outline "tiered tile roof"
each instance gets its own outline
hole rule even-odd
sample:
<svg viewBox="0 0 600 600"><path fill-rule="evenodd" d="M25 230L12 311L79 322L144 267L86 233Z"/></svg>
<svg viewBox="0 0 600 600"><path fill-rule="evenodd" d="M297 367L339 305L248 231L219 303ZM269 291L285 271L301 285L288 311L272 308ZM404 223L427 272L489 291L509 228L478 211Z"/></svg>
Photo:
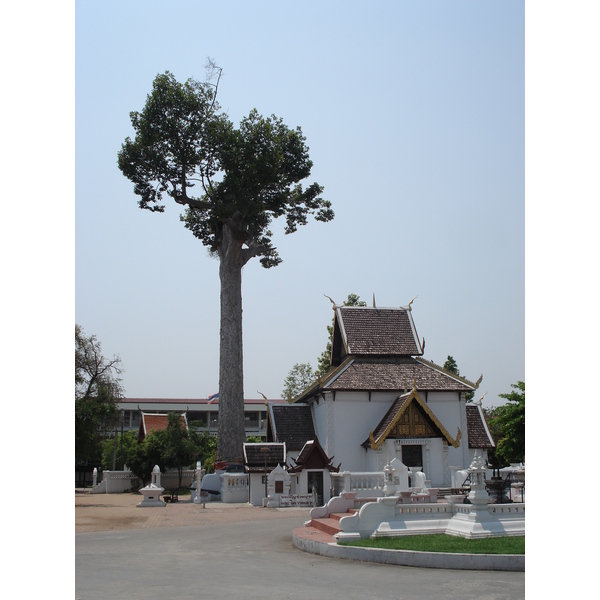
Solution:
<svg viewBox="0 0 600 600"><path fill-rule="evenodd" d="M396 390L411 389L415 384L418 390L437 391L458 391L465 392L472 391L475 386L469 382L419 358L401 356L393 358L370 358L360 357L351 359L336 373L332 373L328 378L327 389L336 390Z"/></svg>
<svg viewBox="0 0 600 600"><path fill-rule="evenodd" d="M345 348L339 352L341 357L346 354L376 356L386 355L399 356L413 356L422 354L422 347L418 339L415 327L409 310L403 308L336 307L335 323L340 329Z"/></svg>
<svg viewBox="0 0 600 600"><path fill-rule="evenodd" d="M331 360L333 368L297 398L295 402L303 402L323 391L331 390L390 391L410 390L414 385L420 391L446 391L469 392L477 388L479 383L474 383L422 358L423 346L419 341L410 308L388 308L346 307L336 306Z"/></svg>

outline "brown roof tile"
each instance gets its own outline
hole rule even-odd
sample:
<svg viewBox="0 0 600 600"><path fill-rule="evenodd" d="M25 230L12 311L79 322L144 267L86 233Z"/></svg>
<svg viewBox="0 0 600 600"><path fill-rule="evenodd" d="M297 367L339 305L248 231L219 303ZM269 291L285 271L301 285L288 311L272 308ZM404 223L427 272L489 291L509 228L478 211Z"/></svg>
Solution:
<svg viewBox="0 0 600 600"><path fill-rule="evenodd" d="M310 407L304 404L284 405L270 405L270 432L275 441L280 442L285 442L288 451L292 451L301 450L306 442L315 438L315 431Z"/></svg>
<svg viewBox="0 0 600 600"><path fill-rule="evenodd" d="M319 442L317 438L306 442L301 451L297 459L293 459L296 464L288 470L291 474L306 469L327 469L334 472L339 472L339 467L334 467L331 463L333 457L328 457Z"/></svg>
<svg viewBox="0 0 600 600"><path fill-rule="evenodd" d="M265 464L267 472L273 469L279 465L284 466L286 459L286 448L285 443L244 443L243 447L245 467L247 471L260 472L265 472Z"/></svg>
<svg viewBox="0 0 600 600"><path fill-rule="evenodd" d="M340 357L345 354L360 355L399 355L410 356L422 354L422 349L417 337L413 321L409 311L403 308L336 307L336 325L339 326L345 340L345 351L340 351ZM339 350L334 347L333 351L336 355ZM334 343L337 341L334 336Z"/></svg>
<svg viewBox="0 0 600 600"><path fill-rule="evenodd" d="M474 449L485 449L495 447L494 443L486 423L485 416L479 404L473 403L466 403L467 415L467 428L469 444L469 448Z"/></svg>
<svg viewBox="0 0 600 600"><path fill-rule="evenodd" d="M324 388L332 390L411 390L414 384L419 391L471 391L475 388L463 379L411 357L399 357L395 358L356 358L334 379L329 383L325 383Z"/></svg>

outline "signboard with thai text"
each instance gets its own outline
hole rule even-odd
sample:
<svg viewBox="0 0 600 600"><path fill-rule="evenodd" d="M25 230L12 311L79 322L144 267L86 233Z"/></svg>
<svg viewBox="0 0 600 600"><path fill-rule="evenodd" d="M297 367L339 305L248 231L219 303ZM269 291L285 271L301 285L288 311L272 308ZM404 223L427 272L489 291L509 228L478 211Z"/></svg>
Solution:
<svg viewBox="0 0 600 600"><path fill-rule="evenodd" d="M280 495L280 507L309 507L313 506L313 498L312 494L297 494L293 495Z"/></svg>

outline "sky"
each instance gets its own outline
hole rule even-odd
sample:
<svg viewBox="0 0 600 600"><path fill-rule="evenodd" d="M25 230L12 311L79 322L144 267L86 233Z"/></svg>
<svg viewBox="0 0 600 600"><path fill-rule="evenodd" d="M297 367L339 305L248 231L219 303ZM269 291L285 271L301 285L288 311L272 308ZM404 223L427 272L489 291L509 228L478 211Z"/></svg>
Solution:
<svg viewBox="0 0 600 600"><path fill-rule="evenodd" d="M598 424L597 382L598 296L598 221L595 210L600 194L600 87L597 82L600 9L596 0L547 0L466 2L192 2L30 1L2 7L2 208L0 228L2 324L0 368L6 423L0 442L3 457L18 455L18 463L52 484L43 495L26 494L10 507L13 517L4 527L13 550L5 569L16 587L27 580L27 590L73 589L74 573L64 568L64 550L74 552L71 473L59 467L72 459L73 321L101 340L105 354L122 356L128 396L203 397L217 387L218 265L179 222L177 209L156 216L138 209L131 185L116 169L116 155L125 137L132 134L128 113L141 109L154 77L168 68L180 80L204 77L205 57L212 56L225 69L219 99L235 123L255 107L264 115L274 112L290 126L302 126L314 163L313 178L322 185L337 214L332 223L314 223L275 241L285 262L268 272L250 263L244 273L245 378L247 396L279 396L286 374L295 362L314 362L324 348L332 312L324 293L341 302L351 292L382 307L412 304L418 335L426 338L425 358L441 363L451 353L465 377L485 376L479 389L488 407L518 379L526 378L528 494L528 588L549 590L552 597L586 591L595 567L593 552L556 552L556 547L582 549L591 528L561 528L557 542L555 503L548 502L548 471L564 473L567 481L591 483L588 457L597 454L597 435L579 435L579 423ZM24 520L45 536L23 534ZM26 578L34 561L39 578ZM562 452L567 439L574 452Z"/></svg>
<svg viewBox="0 0 600 600"><path fill-rule="evenodd" d="M218 391L219 282L218 263L179 221L180 208L171 202L164 215L139 210L132 183L116 168L117 153L126 137L134 135L128 113L142 108L155 76L168 70L179 80L205 80L207 56L224 69L218 93L221 105L235 125L255 107L261 115L279 115L289 127L301 126L314 165L308 183L318 181L337 216L328 224L312 222L287 237L277 222L274 240L284 263L266 271L255 258L243 271L244 396L280 398L286 375L296 362L315 364L325 345L333 311L326 294L341 304L351 292L380 307L406 306L414 296L413 315L420 338L426 338L425 358L441 365L453 355L462 375L475 382L483 374L478 396L485 393L484 406L504 402L497 396L525 377L525 61L524 2L511 0L504 2L302 2L75 2L75 319L88 335L96 334L106 356L121 356L126 397L204 397Z"/></svg>

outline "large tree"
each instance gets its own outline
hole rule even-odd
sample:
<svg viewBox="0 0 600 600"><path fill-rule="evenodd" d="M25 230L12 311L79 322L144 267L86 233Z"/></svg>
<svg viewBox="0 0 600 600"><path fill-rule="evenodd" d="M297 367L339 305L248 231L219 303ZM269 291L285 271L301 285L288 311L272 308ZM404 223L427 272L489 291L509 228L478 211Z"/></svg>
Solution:
<svg viewBox="0 0 600 600"><path fill-rule="evenodd" d="M75 457L78 462L99 460L101 453L101 440L114 426L118 418L117 402L123 392L120 376L123 371L120 358L116 355L109 359L103 355L101 345L95 335L87 336L77 323L75 329Z"/></svg>
<svg viewBox="0 0 600 600"><path fill-rule="evenodd" d="M186 209L181 218L187 228L219 259L221 324L220 331L219 405L218 456L223 461L241 461L244 438L241 271L251 258L259 257L263 268L277 266L282 261L272 243L271 223L275 218L286 217L285 233L292 233L312 215L317 221L330 221L334 216L329 202L321 198L322 187L313 182L304 189L300 182L310 176L312 164L301 128L290 129L276 116L264 118L253 109L236 128L221 111L216 99L221 70L212 66L218 75L215 85L191 80L179 84L170 72L157 75L142 111L129 113L136 138L126 138L118 157L118 165L124 175L132 181L142 209L164 212L162 201L164 194ZM194 195L194 187L199 185L199 195Z"/></svg>

